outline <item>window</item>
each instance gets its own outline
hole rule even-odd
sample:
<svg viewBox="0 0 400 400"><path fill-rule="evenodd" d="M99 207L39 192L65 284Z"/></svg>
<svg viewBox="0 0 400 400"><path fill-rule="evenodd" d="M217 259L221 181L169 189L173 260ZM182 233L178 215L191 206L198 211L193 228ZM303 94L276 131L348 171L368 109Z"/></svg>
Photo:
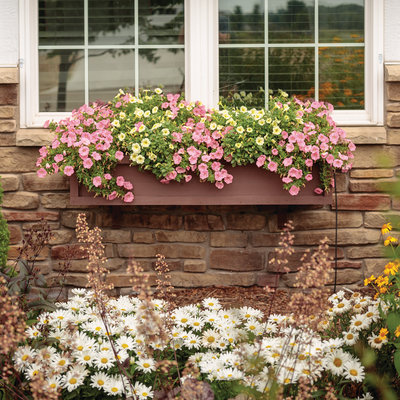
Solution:
<svg viewBox="0 0 400 400"><path fill-rule="evenodd" d="M301 97L330 101L335 105L334 119L341 125L383 124L383 2L376 0L139 0L120 0L110 3L91 0L38 1L20 0L21 20L21 58L25 61L21 71L21 126L39 127L49 118L59 119L67 115L64 111L73 109L86 102L111 99L118 87L132 87L137 92L140 87L164 84L168 92L184 91L188 100L202 100L208 107L216 107L219 96L242 91L257 93L259 87L275 90L279 88Z"/></svg>

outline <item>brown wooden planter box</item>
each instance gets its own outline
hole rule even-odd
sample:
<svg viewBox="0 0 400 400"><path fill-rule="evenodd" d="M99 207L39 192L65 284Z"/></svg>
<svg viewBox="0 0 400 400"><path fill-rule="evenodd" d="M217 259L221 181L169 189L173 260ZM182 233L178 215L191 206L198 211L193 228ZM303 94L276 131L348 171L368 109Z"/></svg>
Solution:
<svg viewBox="0 0 400 400"><path fill-rule="evenodd" d="M301 189L297 196L291 196L287 190L283 189L282 179L277 174L258 167L254 164L235 167L226 166L227 171L233 175L233 182L222 189L216 188L214 184L209 182L200 182L198 176L194 175L190 182L161 184L151 172L139 172L138 167L129 167L129 160L123 160L116 168L114 176L121 175L133 184L133 192L135 197L132 203L126 203L122 200L116 199L111 201L101 197L94 197L93 193L88 193L85 187L79 184L75 175L70 177L70 204L75 205L243 205L315 205L332 204L332 191L327 195L316 195L313 190L320 185L318 169L315 165L313 173L314 179Z"/></svg>

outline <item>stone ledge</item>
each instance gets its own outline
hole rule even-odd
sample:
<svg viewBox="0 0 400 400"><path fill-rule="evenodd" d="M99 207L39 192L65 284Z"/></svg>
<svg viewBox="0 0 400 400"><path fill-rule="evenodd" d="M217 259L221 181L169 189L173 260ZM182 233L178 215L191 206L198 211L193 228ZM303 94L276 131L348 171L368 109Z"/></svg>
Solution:
<svg viewBox="0 0 400 400"><path fill-rule="evenodd" d="M386 129L383 127L343 127L342 129L346 132L347 138L351 140L356 144L386 144Z"/></svg>
<svg viewBox="0 0 400 400"><path fill-rule="evenodd" d="M385 81L389 82L393 82L400 81L400 65L385 65Z"/></svg>
<svg viewBox="0 0 400 400"><path fill-rule="evenodd" d="M0 68L0 84L15 84L19 83L19 69L17 68Z"/></svg>
<svg viewBox="0 0 400 400"><path fill-rule="evenodd" d="M18 129L16 136L16 146L25 147L35 147L39 146L39 147L51 144L53 137L54 139L54 134L48 129L42 129L33 128L29 129Z"/></svg>

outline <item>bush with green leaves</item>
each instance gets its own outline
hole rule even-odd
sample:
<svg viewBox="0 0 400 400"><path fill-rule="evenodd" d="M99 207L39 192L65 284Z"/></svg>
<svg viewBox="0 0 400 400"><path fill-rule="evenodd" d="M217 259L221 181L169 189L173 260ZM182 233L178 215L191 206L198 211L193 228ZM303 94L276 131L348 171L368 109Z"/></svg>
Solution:
<svg viewBox="0 0 400 400"><path fill-rule="evenodd" d="M1 207L3 196L3 190L1 182L1 176L0 179L0 272L4 270L7 260L7 256L9 248L10 235L7 222L4 218L1 212Z"/></svg>

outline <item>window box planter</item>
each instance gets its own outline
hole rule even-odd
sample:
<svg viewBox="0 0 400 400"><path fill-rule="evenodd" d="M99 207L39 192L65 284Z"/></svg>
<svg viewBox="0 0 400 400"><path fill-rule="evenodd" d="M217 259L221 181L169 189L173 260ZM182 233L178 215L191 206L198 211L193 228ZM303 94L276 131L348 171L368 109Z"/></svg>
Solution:
<svg viewBox="0 0 400 400"><path fill-rule="evenodd" d="M113 176L122 175L126 179L133 183L133 192L135 197L132 203L126 203L120 199L109 200L101 197L94 197L94 193L89 193L84 186L79 184L75 174L70 177L70 204L75 205L110 205L114 206L125 205L239 205L316 205L332 204L332 191L328 194L316 195L313 190L320 185L318 167L314 166L313 174L314 179L301 189L298 195L292 196L283 187L282 181L278 174L259 168L255 164L233 167L227 165L226 170L234 176L232 184L225 185L223 189L219 189L209 182L200 182L197 175L189 182L180 183L172 180L169 184L161 184L151 172L139 171L137 167L129 167L129 160L123 159L117 166Z"/></svg>

